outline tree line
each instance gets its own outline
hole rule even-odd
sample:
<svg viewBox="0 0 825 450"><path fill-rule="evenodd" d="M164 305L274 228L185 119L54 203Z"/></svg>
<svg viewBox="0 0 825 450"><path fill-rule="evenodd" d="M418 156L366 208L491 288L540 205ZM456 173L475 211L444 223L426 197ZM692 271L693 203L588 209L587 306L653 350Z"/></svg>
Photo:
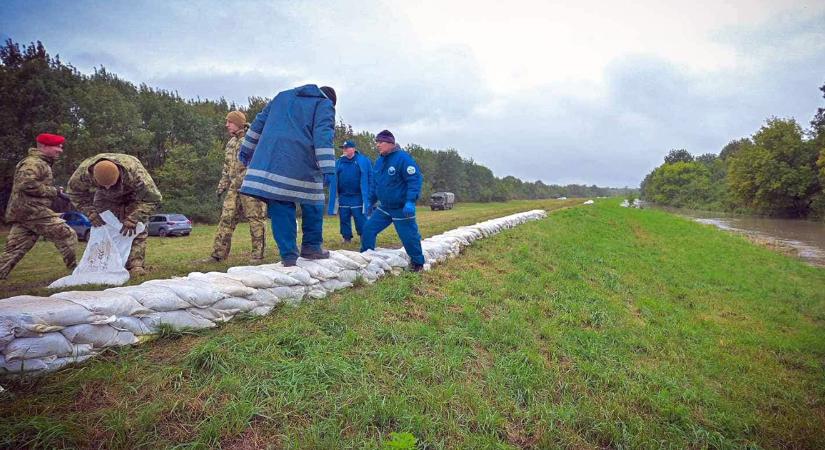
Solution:
<svg viewBox="0 0 825 450"><path fill-rule="evenodd" d="M684 149L672 149L665 158L664 163L646 176L641 184L642 198L659 204L696 209L723 210L796 218L825 218L825 108L818 108L808 129L803 129L795 119L771 118L752 136L730 141L718 154L708 153L696 156ZM819 88L825 97L825 85Z"/></svg>
<svg viewBox="0 0 825 450"><path fill-rule="evenodd" d="M250 121L269 102L268 98L250 97L248 105L238 105L223 99L182 99L176 92L130 83L101 67L90 74L83 74L71 65L49 55L41 41L22 46L9 38L0 49L0 146L0 208L4 209L12 187L15 166L25 155L39 133L46 132L61 134L67 138L66 150L53 168L57 185L64 185L73 171L83 159L101 152L118 152L133 155L141 160L163 193L162 211L182 213L197 221L216 222L220 211L220 201L214 192L221 172L224 144L228 138L224 128L225 114L234 109L244 111ZM462 156L454 148L441 151L412 144L405 147L416 159L426 177L421 198L425 202L431 193L444 190L455 192L457 201L482 202L548 198L624 195L627 190L583 185L548 185L541 181L527 182L512 176L496 177L490 169ZM340 122L336 125L335 146L347 139L354 140L362 152L375 160L374 134L365 131L355 132L349 124Z"/></svg>

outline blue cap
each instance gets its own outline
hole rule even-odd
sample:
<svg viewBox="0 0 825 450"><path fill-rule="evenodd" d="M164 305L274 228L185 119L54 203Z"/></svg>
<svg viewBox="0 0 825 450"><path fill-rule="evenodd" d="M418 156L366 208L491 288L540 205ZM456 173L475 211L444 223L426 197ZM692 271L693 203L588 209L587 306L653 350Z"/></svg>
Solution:
<svg viewBox="0 0 825 450"><path fill-rule="evenodd" d="M352 141L351 140L347 140L342 143L339 148L356 148L356 144Z"/></svg>

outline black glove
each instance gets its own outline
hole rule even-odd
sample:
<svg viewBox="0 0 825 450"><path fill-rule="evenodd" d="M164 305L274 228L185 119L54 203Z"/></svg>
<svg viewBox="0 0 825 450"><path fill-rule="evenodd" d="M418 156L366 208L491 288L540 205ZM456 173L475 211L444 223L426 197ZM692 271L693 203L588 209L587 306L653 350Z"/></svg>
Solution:
<svg viewBox="0 0 825 450"><path fill-rule="evenodd" d="M105 222L100 216L97 212L94 212L89 215L89 219L93 227L98 227L102 226L106 224Z"/></svg>
<svg viewBox="0 0 825 450"><path fill-rule="evenodd" d="M136 222L131 220L127 219L122 222L122 227L120 233L124 236L133 236L136 232Z"/></svg>

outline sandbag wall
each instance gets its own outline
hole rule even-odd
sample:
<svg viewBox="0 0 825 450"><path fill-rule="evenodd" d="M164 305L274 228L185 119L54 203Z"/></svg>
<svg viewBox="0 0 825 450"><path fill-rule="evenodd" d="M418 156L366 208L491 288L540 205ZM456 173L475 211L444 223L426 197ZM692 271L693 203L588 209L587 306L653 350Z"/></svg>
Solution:
<svg viewBox="0 0 825 450"><path fill-rule="evenodd" d="M362 253L344 250L331 251L331 259L319 260L299 259L296 267L283 267L281 263L233 267L226 272L192 273L185 277L147 281L139 285L112 288L101 291L71 291L56 293L49 297L17 296L0 300L0 375L17 374L31 375L53 371L70 364L84 361L107 347L135 344L149 339L164 325L178 329L189 328L196 329L213 327L219 322L228 321L238 314L266 315L279 303L296 304L307 298L321 299L331 292L349 287L360 277L369 284L388 273L396 274L408 266L409 260L404 249L379 249ZM458 255L461 249L476 240L529 221L547 217L543 210L533 210L462 227L422 240L422 247L427 261L426 270L430 265Z"/></svg>

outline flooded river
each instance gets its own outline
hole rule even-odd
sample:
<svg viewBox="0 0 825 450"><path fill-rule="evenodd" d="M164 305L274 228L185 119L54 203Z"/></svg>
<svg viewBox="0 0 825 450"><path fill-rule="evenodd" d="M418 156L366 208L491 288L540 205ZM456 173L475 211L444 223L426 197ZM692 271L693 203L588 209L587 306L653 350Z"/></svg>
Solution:
<svg viewBox="0 0 825 450"><path fill-rule="evenodd" d="M742 233L747 235L757 241L786 250L791 250L800 258L813 265L825 267L825 222L818 222L802 220L779 219L737 215L727 215L723 213L704 212L670 208L666 210L674 213L691 218L701 223L710 224L726 230Z"/></svg>

